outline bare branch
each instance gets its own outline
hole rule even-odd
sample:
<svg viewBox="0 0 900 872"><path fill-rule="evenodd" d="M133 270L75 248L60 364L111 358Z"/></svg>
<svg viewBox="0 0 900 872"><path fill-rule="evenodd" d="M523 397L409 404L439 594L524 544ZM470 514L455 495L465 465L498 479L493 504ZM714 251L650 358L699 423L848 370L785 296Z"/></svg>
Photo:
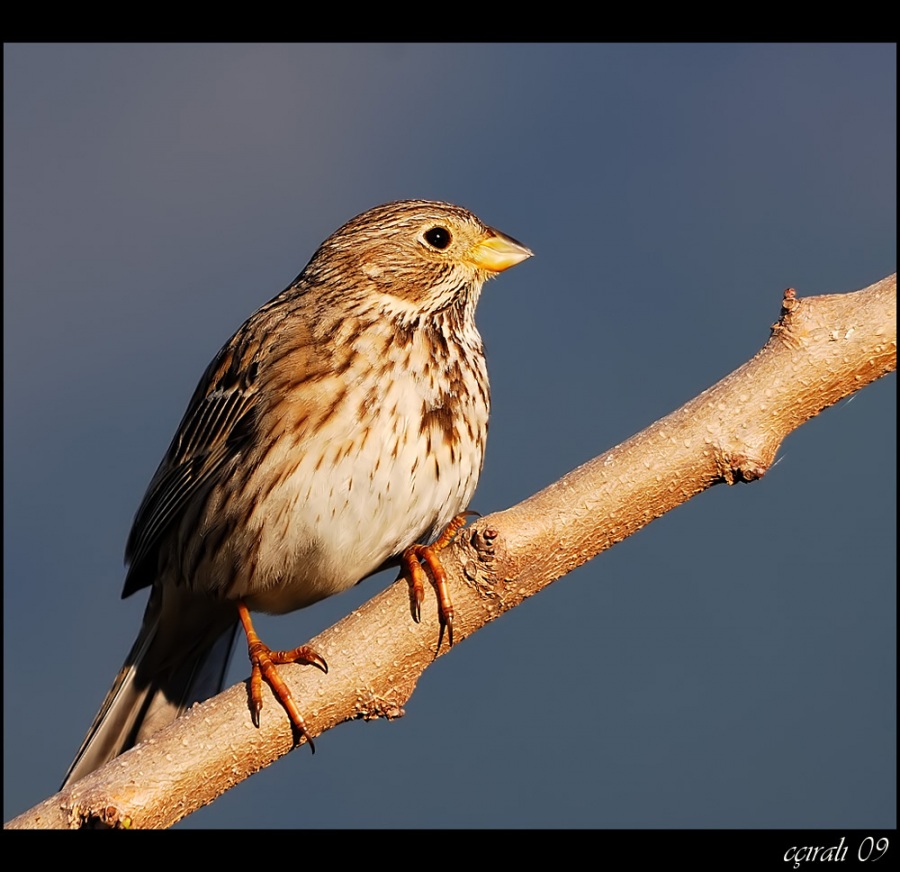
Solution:
<svg viewBox="0 0 900 872"><path fill-rule="evenodd" d="M455 639L462 639L555 580L713 484L757 480L769 469L784 438L812 416L896 368L896 279L896 274L855 293L798 299L793 290L785 291L781 316L765 346L751 360L686 405L514 507L479 520L442 554L456 611ZM274 701L266 705L258 731L250 724L246 681L193 709L154 738L9 822L8 828L60 828L99 824L139 828L168 827L292 749L293 739L287 716ZM397 582L311 642L332 667L328 676L299 666L281 666L281 673L302 705L312 736L352 718L399 717L422 672L435 658L439 626L428 608L421 624L412 622L406 582Z"/></svg>

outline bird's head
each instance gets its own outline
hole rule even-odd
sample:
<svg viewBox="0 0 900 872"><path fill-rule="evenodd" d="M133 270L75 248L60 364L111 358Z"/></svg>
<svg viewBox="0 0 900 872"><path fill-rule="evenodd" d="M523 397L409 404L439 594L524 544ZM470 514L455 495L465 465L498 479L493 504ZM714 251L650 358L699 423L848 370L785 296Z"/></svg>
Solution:
<svg viewBox="0 0 900 872"><path fill-rule="evenodd" d="M411 317L431 314L452 308L461 308L473 312L484 281L532 256L532 252L512 238L486 225L466 209L437 201L405 200L378 206L356 217L339 229L323 243L304 272L309 277L346 295L344 304L363 299L371 306L373 295L379 299L386 313Z"/></svg>

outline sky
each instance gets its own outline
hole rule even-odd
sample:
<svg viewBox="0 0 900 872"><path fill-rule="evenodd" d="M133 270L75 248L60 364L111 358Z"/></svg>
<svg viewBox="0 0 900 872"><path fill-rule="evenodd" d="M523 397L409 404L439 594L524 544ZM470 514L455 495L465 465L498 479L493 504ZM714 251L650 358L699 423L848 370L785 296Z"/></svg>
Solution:
<svg viewBox="0 0 900 872"><path fill-rule="evenodd" d="M136 508L206 364L244 319L293 279L325 237L351 217L389 199L424 198L456 202L531 248L536 256L485 287L477 318L488 351L493 407L486 463L472 507L485 514L511 506L678 407L746 361L766 342L786 286L803 295L856 291L896 271L896 49L895 45L637 44L593 45L11 44L4 53L4 821L54 793L139 628L146 593L121 601L124 546ZM426 671L401 720L346 723L273 765L177 825L182 828L495 827L532 828L891 828L896 826L896 378L891 374L813 419L784 441L777 464L759 483L711 488L459 644ZM308 609L257 623L272 648L302 644L392 581L388 573ZM228 684L248 678L247 658L236 652Z"/></svg>

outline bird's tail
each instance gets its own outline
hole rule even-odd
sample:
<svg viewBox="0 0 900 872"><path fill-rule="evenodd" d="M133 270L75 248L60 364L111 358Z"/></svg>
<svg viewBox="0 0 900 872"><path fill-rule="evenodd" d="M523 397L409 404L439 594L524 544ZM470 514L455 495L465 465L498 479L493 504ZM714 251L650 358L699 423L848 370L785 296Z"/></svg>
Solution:
<svg viewBox="0 0 900 872"><path fill-rule="evenodd" d="M237 611L234 603L218 602L170 585L155 585L152 591L139 635L66 775L61 789L78 780L169 724L191 705L215 695L222 689L237 627Z"/></svg>

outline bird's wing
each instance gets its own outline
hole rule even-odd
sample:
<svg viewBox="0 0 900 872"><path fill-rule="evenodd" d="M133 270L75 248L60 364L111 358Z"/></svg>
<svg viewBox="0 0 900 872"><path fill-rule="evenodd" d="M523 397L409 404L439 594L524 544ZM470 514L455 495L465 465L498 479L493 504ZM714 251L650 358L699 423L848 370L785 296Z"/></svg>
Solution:
<svg viewBox="0 0 900 872"><path fill-rule="evenodd" d="M123 592L124 597L152 583L156 572L155 561L147 561L172 523L179 517L185 507L238 452L252 435L256 397L256 366L246 366L246 355L250 352L238 335L222 349L204 373L168 450L151 482L136 515L126 548L126 561L130 567Z"/></svg>

